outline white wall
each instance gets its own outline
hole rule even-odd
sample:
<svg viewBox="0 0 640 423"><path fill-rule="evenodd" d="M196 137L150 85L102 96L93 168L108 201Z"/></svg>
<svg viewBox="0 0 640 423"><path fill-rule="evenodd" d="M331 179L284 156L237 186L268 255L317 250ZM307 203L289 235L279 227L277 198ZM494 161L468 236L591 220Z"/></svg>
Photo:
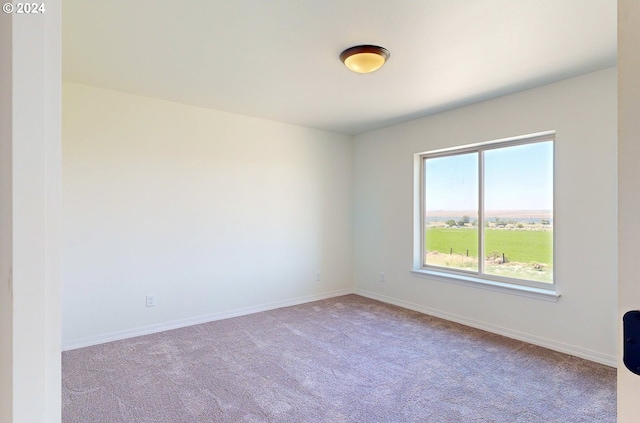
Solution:
<svg viewBox="0 0 640 423"><path fill-rule="evenodd" d="M612 365L616 363L617 204L616 69L609 69L383 129L355 137L354 153L354 278L357 292L500 333ZM556 129L556 258L555 265L558 291L563 295L556 303L421 278L412 277L414 153L538 132ZM385 272L387 283L379 282L379 272Z"/></svg>
<svg viewBox="0 0 640 423"><path fill-rule="evenodd" d="M13 361L12 357L13 345L13 325L11 277L12 257L12 149L12 38L12 16L2 13L0 17L0 161L0 422L11 422L13 397L12 393L13 377Z"/></svg>
<svg viewBox="0 0 640 423"><path fill-rule="evenodd" d="M640 194L638 190L640 183L640 144L639 140L640 126L640 53L638 47L640 36L640 4L635 0L618 0L618 71L619 119L618 123L619 137L619 157L618 166L619 188L619 255L618 259L619 271L619 320L621 324L623 314L630 310L640 310L640 283L638 283L638 241L640 237L640 220L637 215L640 208ZM622 362L622 330L620 326L618 342L619 347L618 386L618 422L623 423L637 422L640 411L640 376L629 371Z"/></svg>
<svg viewBox="0 0 640 423"><path fill-rule="evenodd" d="M27 17L2 14L0 20L0 298L0 421L4 423L39 422L55 423L60 421L61 402L59 237L60 185L60 157L61 13L59 0L47 1L46 14Z"/></svg>
<svg viewBox="0 0 640 423"><path fill-rule="evenodd" d="M351 289L352 260L351 229L351 137L300 127L68 83L63 83L63 345L68 348L259 309L346 292ZM145 308L145 293L157 295L157 307ZM316 272L321 271L321 281L316 281Z"/></svg>

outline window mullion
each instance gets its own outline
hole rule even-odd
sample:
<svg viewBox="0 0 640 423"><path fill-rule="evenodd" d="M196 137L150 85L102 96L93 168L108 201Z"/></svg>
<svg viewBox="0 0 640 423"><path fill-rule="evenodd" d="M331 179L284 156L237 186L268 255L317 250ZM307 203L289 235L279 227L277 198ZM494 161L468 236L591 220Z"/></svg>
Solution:
<svg viewBox="0 0 640 423"><path fill-rule="evenodd" d="M421 267L426 266L426 220L426 199L425 190L426 182L425 184L426 176L426 161L427 159L423 157L420 164L420 173L421 177L419 183L420 183L419 192L421 205L420 214L420 259Z"/></svg>
<svg viewBox="0 0 640 423"><path fill-rule="evenodd" d="M484 234L485 224L484 201L484 151L480 150L478 153L478 226L478 274L484 274Z"/></svg>

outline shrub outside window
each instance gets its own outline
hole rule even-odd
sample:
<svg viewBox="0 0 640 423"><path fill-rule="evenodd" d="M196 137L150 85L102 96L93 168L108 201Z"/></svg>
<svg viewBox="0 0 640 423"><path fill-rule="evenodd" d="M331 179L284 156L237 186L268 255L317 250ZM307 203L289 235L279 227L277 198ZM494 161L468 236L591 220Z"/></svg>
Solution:
<svg viewBox="0 0 640 423"><path fill-rule="evenodd" d="M548 132L452 149L429 152L420 155L421 247L421 265L423 269L477 277L489 280L552 289L554 284L554 219L553 204L554 132Z"/></svg>

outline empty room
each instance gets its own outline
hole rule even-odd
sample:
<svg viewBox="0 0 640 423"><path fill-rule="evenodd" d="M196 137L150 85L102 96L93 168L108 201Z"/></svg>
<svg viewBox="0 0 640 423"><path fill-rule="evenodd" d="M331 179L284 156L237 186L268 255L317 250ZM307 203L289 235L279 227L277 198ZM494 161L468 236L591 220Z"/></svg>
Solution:
<svg viewBox="0 0 640 423"><path fill-rule="evenodd" d="M59 221L56 247L44 242L40 255L48 258L42 274L55 270L59 282L38 293L35 285L2 302L3 338L13 340L0 350L3 373L1 392L14 392L0 421L25 422L58 408L60 422L632 422L634 375L622 367L621 313L638 307L619 299L623 280L633 274L634 207L622 208L622 193L635 186L622 164L624 135L623 108L621 10L638 13L632 1L624 7L612 0L350 1L251 0L179 2L63 0L59 12L59 152L43 149L60 160L47 168L56 178L42 177L59 200L41 221ZM13 147L2 153L13 177L12 215L19 216L20 155L17 135L21 129L13 99ZM47 374L37 386L55 399L42 402L40 414L25 407L27 369ZM48 313L40 345L19 337L39 318L24 318L30 297ZM2 258L2 274L19 281L19 249ZM49 352L41 367L29 366L15 353L23 348ZM19 39L23 17L3 9L12 18L13 38ZM35 19L46 18L46 10L28 9ZM13 220L13 243L21 226Z"/></svg>

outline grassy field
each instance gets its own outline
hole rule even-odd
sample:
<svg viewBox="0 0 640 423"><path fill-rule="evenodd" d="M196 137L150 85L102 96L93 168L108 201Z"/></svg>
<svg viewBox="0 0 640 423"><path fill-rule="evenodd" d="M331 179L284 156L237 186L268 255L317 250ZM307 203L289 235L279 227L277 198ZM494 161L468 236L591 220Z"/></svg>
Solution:
<svg viewBox="0 0 640 423"><path fill-rule="evenodd" d="M526 231L495 229L485 229L485 256L494 251L505 254L509 261L524 263L538 263L552 265L552 247L553 231ZM428 228L426 234L426 250L431 251L436 251L440 253L449 254L452 247L454 254L466 255L467 249L469 257L478 257L478 243L477 232L476 228Z"/></svg>

